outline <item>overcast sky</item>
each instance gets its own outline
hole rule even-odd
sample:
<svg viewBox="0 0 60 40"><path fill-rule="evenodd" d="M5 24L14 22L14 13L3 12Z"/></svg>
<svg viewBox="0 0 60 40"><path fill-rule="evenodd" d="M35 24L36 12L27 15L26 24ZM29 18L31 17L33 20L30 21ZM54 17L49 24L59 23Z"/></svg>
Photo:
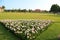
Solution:
<svg viewBox="0 0 60 40"><path fill-rule="evenodd" d="M13 9L11 8L16 9L20 9L18 8L23 9L38 9L45 10L49 10L50 9L52 4L56 4L60 5L60 0L0 0L0 5L4 5L6 8L7 9Z"/></svg>

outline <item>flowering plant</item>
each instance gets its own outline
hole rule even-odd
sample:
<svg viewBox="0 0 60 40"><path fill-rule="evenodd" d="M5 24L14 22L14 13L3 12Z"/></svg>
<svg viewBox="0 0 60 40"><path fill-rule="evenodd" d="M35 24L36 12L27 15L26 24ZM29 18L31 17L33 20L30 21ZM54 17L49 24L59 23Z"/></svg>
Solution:
<svg viewBox="0 0 60 40"><path fill-rule="evenodd" d="M17 36L24 40L34 40L36 38L37 34L42 32L48 28L48 25L52 22L49 20L18 20L16 21L2 21L2 22L5 26L7 28L12 31L17 35L19 35Z"/></svg>

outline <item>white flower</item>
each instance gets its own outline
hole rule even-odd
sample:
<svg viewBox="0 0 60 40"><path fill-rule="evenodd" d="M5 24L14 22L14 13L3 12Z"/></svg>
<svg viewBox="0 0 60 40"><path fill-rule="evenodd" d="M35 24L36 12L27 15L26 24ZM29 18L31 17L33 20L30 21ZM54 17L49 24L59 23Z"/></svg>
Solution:
<svg viewBox="0 0 60 40"><path fill-rule="evenodd" d="M6 24L7 25L9 25L8 21Z"/></svg>
<svg viewBox="0 0 60 40"><path fill-rule="evenodd" d="M27 26L23 26L21 27L25 27Z"/></svg>
<svg viewBox="0 0 60 40"><path fill-rule="evenodd" d="M31 36L31 34L28 35Z"/></svg>
<svg viewBox="0 0 60 40"><path fill-rule="evenodd" d="M29 38L29 36L26 37Z"/></svg>
<svg viewBox="0 0 60 40"><path fill-rule="evenodd" d="M32 37L29 38L32 39Z"/></svg>
<svg viewBox="0 0 60 40"><path fill-rule="evenodd" d="M8 27L7 23L5 26L6 27Z"/></svg>
<svg viewBox="0 0 60 40"><path fill-rule="evenodd" d="M39 27L42 29L45 27L41 26Z"/></svg>
<svg viewBox="0 0 60 40"><path fill-rule="evenodd" d="M30 23L33 24L35 23Z"/></svg>
<svg viewBox="0 0 60 40"><path fill-rule="evenodd" d="M15 28L17 26L12 26Z"/></svg>
<svg viewBox="0 0 60 40"><path fill-rule="evenodd" d="M18 22L13 22L16 23Z"/></svg>
<svg viewBox="0 0 60 40"><path fill-rule="evenodd" d="M32 33L34 33L36 32L32 30Z"/></svg>
<svg viewBox="0 0 60 40"><path fill-rule="evenodd" d="M29 33L26 34L29 35Z"/></svg>
<svg viewBox="0 0 60 40"><path fill-rule="evenodd" d="M40 25L41 25L41 23L37 23Z"/></svg>
<svg viewBox="0 0 60 40"><path fill-rule="evenodd" d="M25 32L26 33L24 34L29 33L30 29L27 29Z"/></svg>
<svg viewBox="0 0 60 40"><path fill-rule="evenodd" d="M21 30L24 31L25 31L25 29Z"/></svg>
<svg viewBox="0 0 60 40"><path fill-rule="evenodd" d="M10 25L10 30L12 28Z"/></svg>
<svg viewBox="0 0 60 40"><path fill-rule="evenodd" d="M5 27L9 28L9 29L14 31L14 33L18 33L20 36L20 32L22 34L23 32L24 35L28 35L26 37L30 39L28 40L35 38L36 33L40 33L38 32L42 30L43 31L44 31L46 26L48 26L51 22L52 21L40 20L21 20L15 21L17 20L13 21L7 21L3 22L5 25ZM31 29L30 27L31 25Z"/></svg>
<svg viewBox="0 0 60 40"><path fill-rule="evenodd" d="M37 27L38 30L41 30L39 29L41 28Z"/></svg>
<svg viewBox="0 0 60 40"><path fill-rule="evenodd" d="M27 29L27 31L30 31L30 29Z"/></svg>
<svg viewBox="0 0 60 40"><path fill-rule="evenodd" d="M11 30L14 30L14 28L11 28Z"/></svg>
<svg viewBox="0 0 60 40"><path fill-rule="evenodd" d="M17 33L24 33L21 31L17 31Z"/></svg>
<svg viewBox="0 0 60 40"><path fill-rule="evenodd" d="M35 36L32 37L35 38Z"/></svg>
<svg viewBox="0 0 60 40"><path fill-rule="evenodd" d="M18 26L18 24L14 25L17 26Z"/></svg>
<svg viewBox="0 0 60 40"><path fill-rule="evenodd" d="M9 24L12 26L13 26L13 23Z"/></svg>
<svg viewBox="0 0 60 40"><path fill-rule="evenodd" d="M17 27L18 30L21 30L19 29L21 28Z"/></svg>
<svg viewBox="0 0 60 40"><path fill-rule="evenodd" d="M39 33L37 32L39 31L35 30L36 33Z"/></svg>
<svg viewBox="0 0 60 40"><path fill-rule="evenodd" d="M43 26L47 26L48 25L44 23Z"/></svg>
<svg viewBox="0 0 60 40"><path fill-rule="evenodd" d="M36 29L34 27L30 30L34 31Z"/></svg>
<svg viewBox="0 0 60 40"><path fill-rule="evenodd" d="M33 27L34 27L34 25L30 25Z"/></svg>
<svg viewBox="0 0 60 40"><path fill-rule="evenodd" d="M15 27L14 30L15 31L16 31Z"/></svg>

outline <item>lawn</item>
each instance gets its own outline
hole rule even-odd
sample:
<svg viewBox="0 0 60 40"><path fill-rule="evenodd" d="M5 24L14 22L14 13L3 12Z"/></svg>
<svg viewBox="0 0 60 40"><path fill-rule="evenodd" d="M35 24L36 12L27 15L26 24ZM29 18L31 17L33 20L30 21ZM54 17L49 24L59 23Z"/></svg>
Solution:
<svg viewBox="0 0 60 40"><path fill-rule="evenodd" d="M41 20L39 19L44 20L49 20L60 21L60 15L56 15L49 13L51 14L47 13L24 13L20 12L22 13L12 12L3 12L5 13L0 13L0 20L5 19L37 19Z"/></svg>
<svg viewBox="0 0 60 40"><path fill-rule="evenodd" d="M47 30L37 37L36 40L38 39L39 40L58 40L57 36L58 37L59 34L60 36L60 23L54 23L51 25L50 26L48 29L49 30Z"/></svg>
<svg viewBox="0 0 60 40"><path fill-rule="evenodd" d="M19 38L15 37L16 36L11 33L6 29L5 29L3 25L2 26L0 22L0 40L17 40Z"/></svg>
<svg viewBox="0 0 60 40"><path fill-rule="evenodd" d="M37 40L58 40L57 37L59 34L60 36L60 15L48 13L24 13L20 12L22 13L12 12L2 12L4 13L0 13L0 20L11 19L15 20L20 19L32 19L36 20L34 19L43 20L53 20L54 22L49 26L50 27L35 39ZM17 36L16 38L13 34L8 31L0 24L0 40L17 40Z"/></svg>

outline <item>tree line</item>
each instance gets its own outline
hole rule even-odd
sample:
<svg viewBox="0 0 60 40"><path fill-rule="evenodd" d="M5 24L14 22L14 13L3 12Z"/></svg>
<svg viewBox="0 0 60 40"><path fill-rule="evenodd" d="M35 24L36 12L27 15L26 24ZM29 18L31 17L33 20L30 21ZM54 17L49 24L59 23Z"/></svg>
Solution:
<svg viewBox="0 0 60 40"><path fill-rule="evenodd" d="M12 9L6 10L6 9L3 11L8 12L32 12L32 10L30 9L28 10L24 9L20 10L22 9Z"/></svg>
<svg viewBox="0 0 60 40"><path fill-rule="evenodd" d="M6 10L6 9L3 11L8 12L39 12L37 13L42 12L49 12L47 10L43 10L43 11L39 9L31 10L33 9L26 10L28 9L12 9Z"/></svg>
<svg viewBox="0 0 60 40"><path fill-rule="evenodd" d="M53 4L50 9L49 11L45 10L35 9L36 10L28 9L30 10L24 9L12 9L6 10L4 5L3 7L2 5L2 9L3 8L5 12L51 12L56 13L60 13L60 6L57 4Z"/></svg>
<svg viewBox="0 0 60 40"><path fill-rule="evenodd" d="M30 9L26 10L28 9L5 9L5 6L2 6L2 7L4 10L4 12L49 12L47 10L43 10L37 9L34 10Z"/></svg>

